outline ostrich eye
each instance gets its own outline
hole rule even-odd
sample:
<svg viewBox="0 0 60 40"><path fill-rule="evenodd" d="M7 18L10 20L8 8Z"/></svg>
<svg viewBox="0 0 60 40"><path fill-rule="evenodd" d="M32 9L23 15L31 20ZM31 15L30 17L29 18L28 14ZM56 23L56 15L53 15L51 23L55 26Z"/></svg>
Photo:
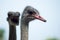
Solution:
<svg viewBox="0 0 60 40"><path fill-rule="evenodd" d="M12 14L13 13L8 13L9 18Z"/></svg>
<svg viewBox="0 0 60 40"><path fill-rule="evenodd" d="M28 12L30 15L33 14L33 11L28 11Z"/></svg>
<svg viewBox="0 0 60 40"><path fill-rule="evenodd" d="M19 18L20 14L19 12L18 12L16 12L16 16L18 16Z"/></svg>

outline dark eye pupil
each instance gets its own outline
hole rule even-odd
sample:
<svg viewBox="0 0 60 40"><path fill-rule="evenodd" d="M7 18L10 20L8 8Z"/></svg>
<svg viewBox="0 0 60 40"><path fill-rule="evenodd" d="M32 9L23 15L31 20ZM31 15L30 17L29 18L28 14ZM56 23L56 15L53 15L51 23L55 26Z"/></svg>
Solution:
<svg viewBox="0 0 60 40"><path fill-rule="evenodd" d="M33 12L32 11L28 11L29 14L33 14Z"/></svg>

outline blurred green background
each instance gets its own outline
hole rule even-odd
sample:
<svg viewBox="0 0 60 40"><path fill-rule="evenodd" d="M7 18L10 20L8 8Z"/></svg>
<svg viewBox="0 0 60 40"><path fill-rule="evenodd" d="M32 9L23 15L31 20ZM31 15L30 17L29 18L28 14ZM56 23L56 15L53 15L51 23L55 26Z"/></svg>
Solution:
<svg viewBox="0 0 60 40"><path fill-rule="evenodd" d="M4 29L0 29L0 40L4 40Z"/></svg>
<svg viewBox="0 0 60 40"><path fill-rule="evenodd" d="M59 38L53 37L50 37L46 38L46 40L60 40Z"/></svg>

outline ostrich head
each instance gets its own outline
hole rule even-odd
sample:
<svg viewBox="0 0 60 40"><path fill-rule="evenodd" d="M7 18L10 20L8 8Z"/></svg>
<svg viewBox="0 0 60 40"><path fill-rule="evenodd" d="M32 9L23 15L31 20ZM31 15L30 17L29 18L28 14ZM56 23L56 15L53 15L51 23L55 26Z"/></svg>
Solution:
<svg viewBox="0 0 60 40"><path fill-rule="evenodd" d="M38 19L44 22L46 22L46 20L40 16L38 11L32 7L31 6L27 6L23 12L22 16L22 20L23 20L28 23L29 22L35 19Z"/></svg>
<svg viewBox="0 0 60 40"><path fill-rule="evenodd" d="M20 13L18 12L8 12L8 16L7 21L10 23L8 24L14 25L18 25L19 23L19 19Z"/></svg>

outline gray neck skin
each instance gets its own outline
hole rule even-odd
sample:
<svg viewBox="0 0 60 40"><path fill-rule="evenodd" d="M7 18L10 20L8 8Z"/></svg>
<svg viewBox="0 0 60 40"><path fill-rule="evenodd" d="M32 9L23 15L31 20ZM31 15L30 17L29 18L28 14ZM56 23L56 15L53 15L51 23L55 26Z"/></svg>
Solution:
<svg viewBox="0 0 60 40"><path fill-rule="evenodd" d="M23 21L21 21L21 40L28 40L28 23L27 23Z"/></svg>
<svg viewBox="0 0 60 40"><path fill-rule="evenodd" d="M16 26L12 25L9 25L9 40L16 40Z"/></svg>

